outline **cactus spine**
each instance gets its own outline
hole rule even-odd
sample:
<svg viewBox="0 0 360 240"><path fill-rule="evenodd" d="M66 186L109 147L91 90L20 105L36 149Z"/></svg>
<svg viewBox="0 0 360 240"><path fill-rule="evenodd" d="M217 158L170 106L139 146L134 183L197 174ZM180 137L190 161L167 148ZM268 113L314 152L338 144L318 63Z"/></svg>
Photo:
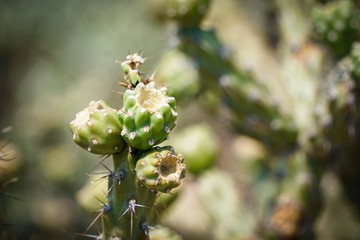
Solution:
<svg viewBox="0 0 360 240"><path fill-rule="evenodd" d="M170 146L162 148L155 146L165 140L175 125L177 116L175 99L168 95L166 87L158 88L152 79L143 79L139 69L145 60L140 54L136 53L127 56L125 61L121 62L121 66L125 74L124 82L119 84L127 87L123 101L124 107L118 111L109 107L104 101L91 102L89 107L78 113L70 125L75 143L93 154L112 155L114 169L107 175L108 181L107 201L99 211L97 218L101 217L103 230L98 239L107 240L120 238L124 240L131 239L149 239L149 231L155 220L155 201L159 192L167 192L180 185L181 180L185 175L185 166L183 162L183 155L175 153L174 149Z"/></svg>

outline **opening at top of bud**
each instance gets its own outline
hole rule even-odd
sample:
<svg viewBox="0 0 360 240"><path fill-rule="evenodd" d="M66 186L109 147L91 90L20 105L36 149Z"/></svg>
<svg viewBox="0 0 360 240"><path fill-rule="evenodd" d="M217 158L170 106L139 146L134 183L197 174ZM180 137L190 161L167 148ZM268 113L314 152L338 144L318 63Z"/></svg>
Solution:
<svg viewBox="0 0 360 240"><path fill-rule="evenodd" d="M152 112L154 112L164 105L167 104L167 99L165 95L164 91L156 89L154 82L151 82L147 84L139 83L139 84L136 89L136 98L139 105L144 108Z"/></svg>
<svg viewBox="0 0 360 240"><path fill-rule="evenodd" d="M176 172L177 170L177 157L174 155L169 155L167 156L161 160L159 168L160 170L160 174L163 176L167 176Z"/></svg>

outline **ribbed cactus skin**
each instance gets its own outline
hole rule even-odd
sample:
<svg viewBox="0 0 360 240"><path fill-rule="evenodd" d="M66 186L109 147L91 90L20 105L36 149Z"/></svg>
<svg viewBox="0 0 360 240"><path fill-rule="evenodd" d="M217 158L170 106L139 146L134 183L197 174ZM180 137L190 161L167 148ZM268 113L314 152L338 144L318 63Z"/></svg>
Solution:
<svg viewBox="0 0 360 240"><path fill-rule="evenodd" d="M152 190L155 190L161 192L168 192L172 189L180 185L181 179L185 177L185 164L183 164L184 158L181 154L176 154L173 148L169 146L164 147L158 147L145 153L139 159L137 163L135 168L137 175L137 179L147 187Z"/></svg>
<svg viewBox="0 0 360 240"><path fill-rule="evenodd" d="M82 111L76 114L76 118L70 122L70 127L73 134L73 141L81 147L92 153L99 154L112 154L120 151L125 147L125 143L120 134L122 128L119 120L118 119L118 112L107 105L103 100L89 102L89 106Z"/></svg>
<svg viewBox="0 0 360 240"><path fill-rule="evenodd" d="M130 146L141 150L145 150L149 149L165 140L171 130L175 127L177 115L175 98L168 96L166 88L157 89L153 81L147 84L139 83L133 90L129 89L125 91L123 100L124 106L119 112L119 118L123 128L121 132L121 135Z"/></svg>

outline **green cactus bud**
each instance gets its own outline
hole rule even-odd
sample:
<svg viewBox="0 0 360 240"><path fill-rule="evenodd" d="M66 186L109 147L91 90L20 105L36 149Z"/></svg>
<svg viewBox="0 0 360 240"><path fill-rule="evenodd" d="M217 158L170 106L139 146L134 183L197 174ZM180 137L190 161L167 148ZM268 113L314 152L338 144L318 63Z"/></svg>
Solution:
<svg viewBox="0 0 360 240"><path fill-rule="evenodd" d="M76 144L94 154L112 154L120 151L125 147L125 143L120 134L122 128L119 120L117 111L108 106L103 100L89 102L89 106L82 111L76 114L76 118L70 122L70 127L73 134L73 139Z"/></svg>
<svg viewBox="0 0 360 240"><path fill-rule="evenodd" d="M157 147L145 153L140 158L137 162L136 167L137 179L150 189L155 190L161 192L168 192L172 189L180 185L181 179L185 177L185 164L183 164L184 159L181 154L176 154L173 148L169 146L164 147Z"/></svg>
<svg viewBox="0 0 360 240"><path fill-rule="evenodd" d="M133 53L135 54L130 54L127 56L125 61L121 62L121 66L123 71L126 75L125 79L129 81L129 84L133 85L131 86L136 86L141 80L139 69L145 61L145 59L138 53Z"/></svg>
<svg viewBox="0 0 360 240"><path fill-rule="evenodd" d="M324 42L333 50L337 57L342 57L346 55L350 50L352 42L354 42L356 38L357 30L360 25L360 20L358 11L354 5L351 0L344 0L340 1L335 1L316 7L313 12L313 16L315 27L315 32L317 36L320 40Z"/></svg>
<svg viewBox="0 0 360 240"><path fill-rule="evenodd" d="M127 143L132 147L143 150L147 150L164 141L176 124L176 119L177 115L176 108L176 103L174 98L167 95L167 89L164 87L160 89L157 89L154 82L152 82L145 84L141 82L133 89L129 89L125 91L123 101L124 106L119 112L119 118L123 128L121 134Z"/></svg>
<svg viewBox="0 0 360 240"><path fill-rule="evenodd" d="M204 17L208 9L211 0L157 0L155 1L149 1L150 7L153 9L154 15L160 19L169 19L176 20L181 26L188 27L194 27L199 25Z"/></svg>

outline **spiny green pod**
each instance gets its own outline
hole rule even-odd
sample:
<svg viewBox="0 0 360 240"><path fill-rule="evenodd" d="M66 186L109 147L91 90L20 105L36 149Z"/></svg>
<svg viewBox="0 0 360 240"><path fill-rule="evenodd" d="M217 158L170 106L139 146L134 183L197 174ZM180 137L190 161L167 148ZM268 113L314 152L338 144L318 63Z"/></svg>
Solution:
<svg viewBox="0 0 360 240"><path fill-rule="evenodd" d="M73 134L73 139L76 144L94 154L112 154L120 151L125 147L125 143L120 134L122 128L118 116L118 112L107 105L103 100L89 102L89 106L82 111L76 114L76 118L70 122L70 127Z"/></svg>
<svg viewBox="0 0 360 240"><path fill-rule="evenodd" d="M152 9L153 9L154 15L160 19L169 19L176 20L181 26L186 27L194 27L199 25L204 17L209 7L210 0L157 0L155 1L148 1Z"/></svg>
<svg viewBox="0 0 360 240"><path fill-rule="evenodd" d="M123 101L124 106L119 112L119 117L121 124L123 127L121 134L127 143L132 147L142 150L147 150L160 143L166 139L170 132L176 126L176 119L177 115L175 98L168 96L166 87L157 89L154 82L152 82L145 84L141 82L133 89L129 89L125 91Z"/></svg>
<svg viewBox="0 0 360 240"><path fill-rule="evenodd" d="M352 42L356 41L357 30L360 25L359 11L357 10L352 1L348 0L343 0L339 1L333 1L323 5L316 7L313 12L313 16L315 31L317 38L324 42L333 50L337 57L342 57L349 53L351 46Z"/></svg>
<svg viewBox="0 0 360 240"><path fill-rule="evenodd" d="M184 159L181 154L176 154L171 146L167 146L165 147L157 147L147 152L138 160L135 168L138 180L151 190L155 190L161 192L168 192L172 189L180 185L181 179L185 177L185 170L186 166L183 163Z"/></svg>

